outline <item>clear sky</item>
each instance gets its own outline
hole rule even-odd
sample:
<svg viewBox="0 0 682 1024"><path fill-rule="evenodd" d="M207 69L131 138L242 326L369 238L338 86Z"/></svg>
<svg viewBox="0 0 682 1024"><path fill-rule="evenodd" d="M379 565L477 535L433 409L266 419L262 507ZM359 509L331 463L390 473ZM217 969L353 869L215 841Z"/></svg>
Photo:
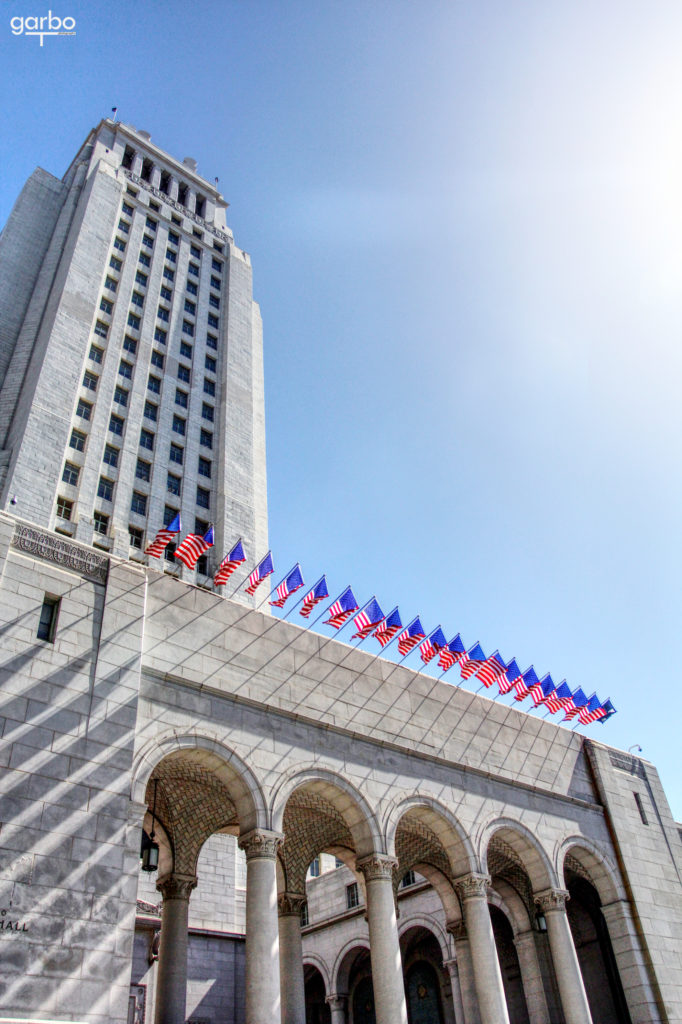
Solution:
<svg viewBox="0 0 682 1024"><path fill-rule="evenodd" d="M613 701L620 712L606 724L586 727L587 734L625 749L637 743L660 770L675 816L682 820L679 721L682 463L679 398L682 364L682 6L676 2L439 2L435 0L229 0L222 2L111 3L51 0L54 15L76 19L76 36L38 39L12 34L9 19L48 11L25 0L0 0L0 82L3 101L0 224L37 163L60 177L89 129L116 104L121 119L145 130L172 155L193 155L207 179L219 176L236 242L253 256L255 293L264 316L271 544L281 573L299 559L308 583L325 571L335 592L350 582L361 602L375 594L386 611L393 608L485 647Z"/></svg>

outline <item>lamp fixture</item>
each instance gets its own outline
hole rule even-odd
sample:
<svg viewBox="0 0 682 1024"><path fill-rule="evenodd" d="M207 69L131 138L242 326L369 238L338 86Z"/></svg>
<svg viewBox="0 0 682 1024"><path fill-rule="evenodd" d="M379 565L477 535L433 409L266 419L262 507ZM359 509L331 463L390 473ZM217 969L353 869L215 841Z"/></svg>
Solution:
<svg viewBox="0 0 682 1024"><path fill-rule="evenodd" d="M150 836L143 829L141 848L142 870L148 872L153 872L158 869L159 857L159 845L155 841L155 829L154 831L158 780L154 779L154 794L152 818L152 826Z"/></svg>

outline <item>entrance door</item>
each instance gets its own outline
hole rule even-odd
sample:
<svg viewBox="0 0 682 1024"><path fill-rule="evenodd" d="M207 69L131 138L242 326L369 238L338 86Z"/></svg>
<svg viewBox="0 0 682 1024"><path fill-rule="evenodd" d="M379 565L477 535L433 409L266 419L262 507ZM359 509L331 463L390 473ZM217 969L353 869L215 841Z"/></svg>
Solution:
<svg viewBox="0 0 682 1024"><path fill-rule="evenodd" d="M425 961L418 961L409 969L407 977L407 987L408 1017L410 1024L443 1024L443 1020L438 989L438 980L434 968Z"/></svg>
<svg viewBox="0 0 682 1024"><path fill-rule="evenodd" d="M372 981L371 977L364 977L358 984L355 989L353 997L353 1024L376 1024L376 1020L374 1002Z"/></svg>

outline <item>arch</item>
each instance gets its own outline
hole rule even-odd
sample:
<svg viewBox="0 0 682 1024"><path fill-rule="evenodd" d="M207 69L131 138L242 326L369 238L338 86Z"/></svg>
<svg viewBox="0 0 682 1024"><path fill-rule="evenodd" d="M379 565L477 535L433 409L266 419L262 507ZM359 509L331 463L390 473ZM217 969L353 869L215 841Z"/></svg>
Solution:
<svg viewBox="0 0 682 1024"><path fill-rule="evenodd" d="M583 836L575 835L566 838L557 845L555 860L557 867L557 875L563 888L567 888L565 880L565 864L567 855L571 855L583 868L597 892L603 906L627 898L616 868L605 852L593 841Z"/></svg>
<svg viewBox="0 0 682 1024"><path fill-rule="evenodd" d="M472 843L464 828L450 810L436 799L424 794L416 793L411 796L396 800L389 805L385 820L386 848L391 855L395 855L395 847L396 833L401 820L408 812L414 812L435 834L443 846L451 866L452 877L457 877L477 870L477 862Z"/></svg>
<svg viewBox="0 0 682 1024"><path fill-rule="evenodd" d="M400 939L411 929L417 927L423 928L431 933L438 942L441 952L443 961L450 959L453 955L450 946L449 936L439 922L428 916L416 913L409 916L404 919L401 917L398 923L399 924L398 933Z"/></svg>
<svg viewBox="0 0 682 1024"><path fill-rule="evenodd" d="M303 956L303 966L309 965L316 968L322 977L325 987L326 994L329 995L331 991L330 986L330 975L328 966L325 960L317 953L304 951Z"/></svg>
<svg viewBox="0 0 682 1024"><path fill-rule="evenodd" d="M519 894L508 882L501 878L496 880L488 895L488 902L502 911L509 920L515 937L533 927L533 921L530 916L528 908Z"/></svg>
<svg viewBox="0 0 682 1024"><path fill-rule="evenodd" d="M331 992L340 995L348 995L349 975L355 958L350 955L355 951L364 950L370 953L369 936L356 936L347 941L338 953L331 972Z"/></svg>
<svg viewBox="0 0 682 1024"><path fill-rule="evenodd" d="M228 789L234 802L242 835L255 828L268 828L267 806L260 784L251 770L234 751L212 736L195 731L180 735L168 731L151 739L140 750L133 767L131 787L131 800L145 805L145 793L147 784L155 768L167 757L184 753L193 755L193 760L199 763L218 778Z"/></svg>
<svg viewBox="0 0 682 1024"><path fill-rule="evenodd" d="M451 921L459 920L461 916L460 904L451 880L445 877L441 871L429 864L416 862L413 869L421 874L430 884L439 897L446 920Z"/></svg>
<svg viewBox="0 0 682 1024"><path fill-rule="evenodd" d="M493 836L497 835L507 843L519 858L530 880L534 892L557 887L557 876L551 859L535 835L528 827L513 819L505 817L490 819L480 830L476 845L478 850L482 871L487 873L487 856L489 844Z"/></svg>
<svg viewBox="0 0 682 1024"><path fill-rule="evenodd" d="M313 764L308 766L298 766L285 772L273 792L270 813L273 830L282 832L284 813L288 800L298 790L307 788L327 800L343 818L353 838L357 858L376 853L385 853L383 838L374 812L361 792L340 774Z"/></svg>

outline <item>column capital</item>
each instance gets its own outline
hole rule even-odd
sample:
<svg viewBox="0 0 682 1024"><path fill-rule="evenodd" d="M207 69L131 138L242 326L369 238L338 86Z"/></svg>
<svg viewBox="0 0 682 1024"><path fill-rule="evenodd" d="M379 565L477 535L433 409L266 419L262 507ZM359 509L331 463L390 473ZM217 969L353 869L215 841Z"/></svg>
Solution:
<svg viewBox="0 0 682 1024"><path fill-rule="evenodd" d="M446 923L446 930L452 935L455 942L467 939L467 932L465 924L463 920L456 921L451 921Z"/></svg>
<svg viewBox="0 0 682 1024"><path fill-rule="evenodd" d="M285 892L278 895L278 912L280 917L293 916L300 917L303 907L307 900L306 894Z"/></svg>
<svg viewBox="0 0 682 1024"><path fill-rule="evenodd" d="M383 854L371 854L356 862L357 869L363 873L366 882L372 881L378 879L388 879L392 880L393 874L393 870L398 867L399 862L396 858Z"/></svg>
<svg viewBox="0 0 682 1024"><path fill-rule="evenodd" d="M197 876L176 873L163 876L157 880L156 885L157 890L162 894L164 901L173 900L189 900L191 892L197 885Z"/></svg>
<svg viewBox="0 0 682 1024"><path fill-rule="evenodd" d="M451 977L458 974L458 962L456 958L452 958L443 960L443 965L448 971Z"/></svg>
<svg viewBox="0 0 682 1024"><path fill-rule="evenodd" d="M485 874L472 873L465 876L461 876L454 880L454 885L462 900L475 899L487 899L488 891L491 884L491 875Z"/></svg>
<svg viewBox="0 0 682 1024"><path fill-rule="evenodd" d="M239 838L238 845L245 853L247 861L254 858L276 859L278 850L283 840L282 834L273 831L261 829L254 829Z"/></svg>
<svg viewBox="0 0 682 1024"><path fill-rule="evenodd" d="M343 1010L346 1008L347 1000L347 996L335 993L331 993L325 1000L332 1010Z"/></svg>
<svg viewBox="0 0 682 1024"><path fill-rule="evenodd" d="M565 911L566 904L570 897L569 891L556 888L550 888L534 894L533 898L540 911L545 914L555 911Z"/></svg>

